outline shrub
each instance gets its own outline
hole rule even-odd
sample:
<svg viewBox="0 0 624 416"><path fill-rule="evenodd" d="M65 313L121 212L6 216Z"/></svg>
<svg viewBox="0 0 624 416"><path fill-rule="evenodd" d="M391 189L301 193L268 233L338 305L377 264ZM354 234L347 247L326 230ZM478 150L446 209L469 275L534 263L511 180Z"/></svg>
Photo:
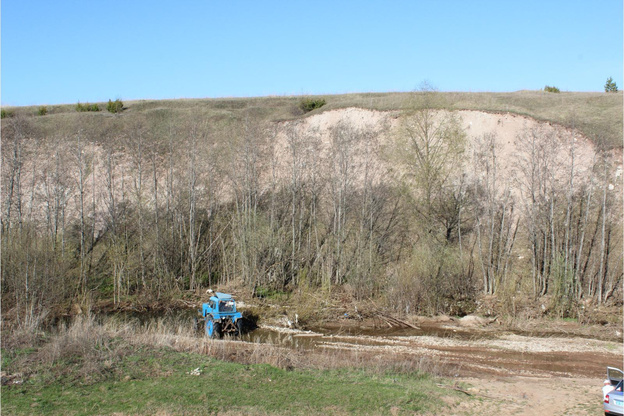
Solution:
<svg viewBox="0 0 624 416"><path fill-rule="evenodd" d="M112 113L118 113L122 111L123 111L123 103L120 99L116 99L113 103L113 101L109 99L107 106L107 111L111 112Z"/></svg>
<svg viewBox="0 0 624 416"><path fill-rule="evenodd" d="M0 116L2 119L9 117L13 117L15 114L13 111L9 110L1 109L0 112L1 113Z"/></svg>
<svg viewBox="0 0 624 416"><path fill-rule="evenodd" d="M558 88L554 86L548 86L547 84L544 88L544 91L554 93L558 93L560 92L559 88Z"/></svg>
<svg viewBox="0 0 624 416"><path fill-rule="evenodd" d="M76 106L76 110L79 112L86 112L91 111L96 112L100 111L99 105L97 104L88 104L90 103L83 104L79 102L78 102Z"/></svg>
<svg viewBox="0 0 624 416"><path fill-rule="evenodd" d="M40 106L38 109L38 113L36 113L40 116L43 116L47 114L47 110L48 111L46 106Z"/></svg>
<svg viewBox="0 0 624 416"><path fill-rule="evenodd" d="M304 113L306 113L313 110L321 107L326 104L326 103L325 99L317 99L305 98L300 102L299 107Z"/></svg>
<svg viewBox="0 0 624 416"><path fill-rule="evenodd" d="M612 77L609 77L606 82L605 87L604 85L605 92L617 92L618 90L618 88L615 82L613 81Z"/></svg>

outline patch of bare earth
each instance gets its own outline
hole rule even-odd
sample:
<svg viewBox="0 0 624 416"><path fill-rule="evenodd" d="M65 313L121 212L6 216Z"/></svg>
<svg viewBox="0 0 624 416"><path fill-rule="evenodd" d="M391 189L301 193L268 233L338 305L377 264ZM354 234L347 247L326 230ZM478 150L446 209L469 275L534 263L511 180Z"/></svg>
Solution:
<svg viewBox="0 0 624 416"><path fill-rule="evenodd" d="M517 377L478 378L474 377L461 380L470 385L465 391L477 400L465 400L451 405L450 415L490 415L497 414L531 416L538 415L576 415L580 416L602 414L602 402L601 379L577 377L571 378Z"/></svg>
<svg viewBox="0 0 624 416"><path fill-rule="evenodd" d="M378 336L370 326L347 322L328 327L315 333L305 332L300 335L310 339L316 350L324 350L331 354L345 354L409 361L427 360L438 364L436 368L444 368L443 375L457 381L455 386L466 394L465 399L449 399L450 415L488 415L493 414L530 415L555 414L588 415L600 414L602 410L602 386L607 366L621 367L624 359L621 327L569 325L555 333L558 323L545 328L540 336L507 329L492 320L474 317L460 319L438 319L424 318L418 320L418 329L402 329L399 335L380 327ZM295 337L297 331L290 330Z"/></svg>

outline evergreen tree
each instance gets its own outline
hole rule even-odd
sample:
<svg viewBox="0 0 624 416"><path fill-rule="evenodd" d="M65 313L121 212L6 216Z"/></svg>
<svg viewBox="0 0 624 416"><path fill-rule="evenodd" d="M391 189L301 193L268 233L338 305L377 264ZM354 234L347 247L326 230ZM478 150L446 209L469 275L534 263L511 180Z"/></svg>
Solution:
<svg viewBox="0 0 624 416"><path fill-rule="evenodd" d="M605 92L617 92L618 90L616 83L613 81L612 77L609 77L606 82L605 87L604 85Z"/></svg>

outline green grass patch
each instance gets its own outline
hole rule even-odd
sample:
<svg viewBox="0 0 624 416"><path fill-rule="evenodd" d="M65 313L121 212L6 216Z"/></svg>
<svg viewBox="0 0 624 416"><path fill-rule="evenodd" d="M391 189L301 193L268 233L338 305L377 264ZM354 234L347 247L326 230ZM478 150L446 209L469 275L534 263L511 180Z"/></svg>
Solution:
<svg viewBox="0 0 624 416"><path fill-rule="evenodd" d="M3 348L1 350L1 368L5 369L10 366L13 362L23 356L27 356L37 351L36 349L31 347L26 348L22 348L10 350Z"/></svg>
<svg viewBox="0 0 624 416"><path fill-rule="evenodd" d="M439 408L443 396L452 401L460 400L455 392L438 387L432 377L421 374L379 374L359 369L327 370L284 370L266 364L248 365L220 361L198 354L177 352L166 349L144 348L123 358L105 380L92 383L78 382L70 377L52 380L45 377L32 377L21 384L3 386L1 402L4 414L90 415L95 414L150 414L166 412L173 414L205 414L227 412L238 414L391 414L410 414L433 411ZM56 363L71 368L72 362ZM199 369L199 375L192 374L194 369Z"/></svg>
<svg viewBox="0 0 624 416"><path fill-rule="evenodd" d="M273 301L282 302L286 301L290 298L290 294L284 291L281 291L270 288L264 287L258 287L255 292L255 296L259 298Z"/></svg>

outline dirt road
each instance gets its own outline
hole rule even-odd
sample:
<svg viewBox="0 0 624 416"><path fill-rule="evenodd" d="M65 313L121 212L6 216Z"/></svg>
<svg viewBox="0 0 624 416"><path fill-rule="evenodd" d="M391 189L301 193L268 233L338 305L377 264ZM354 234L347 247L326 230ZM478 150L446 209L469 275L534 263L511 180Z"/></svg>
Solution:
<svg viewBox="0 0 624 416"><path fill-rule="evenodd" d="M272 342L292 347L355 352L370 355L385 356L392 355L414 360L426 358L442 363L451 372L446 374L470 396L479 399L450 403L452 415L485 415L502 413L516 415L562 414L581 415L593 415L602 413L602 385L607 365L621 367L624 358L621 334L616 327L603 331L595 337L579 328L575 331L546 332L538 334L506 331L488 325L466 328L459 322L428 322L416 329L410 328L382 330L342 323L309 331L303 331L273 327L263 327L256 335L256 341L262 341L262 337L272 337Z"/></svg>
<svg viewBox="0 0 624 416"><path fill-rule="evenodd" d="M574 377L570 378L540 377L526 377L513 376L509 377L467 378L462 380L470 386L466 391L478 400L463 401L452 405L450 415L494 415L498 414L527 416L548 415L572 415L585 416L602 414L602 398L601 387L602 380L595 378Z"/></svg>

